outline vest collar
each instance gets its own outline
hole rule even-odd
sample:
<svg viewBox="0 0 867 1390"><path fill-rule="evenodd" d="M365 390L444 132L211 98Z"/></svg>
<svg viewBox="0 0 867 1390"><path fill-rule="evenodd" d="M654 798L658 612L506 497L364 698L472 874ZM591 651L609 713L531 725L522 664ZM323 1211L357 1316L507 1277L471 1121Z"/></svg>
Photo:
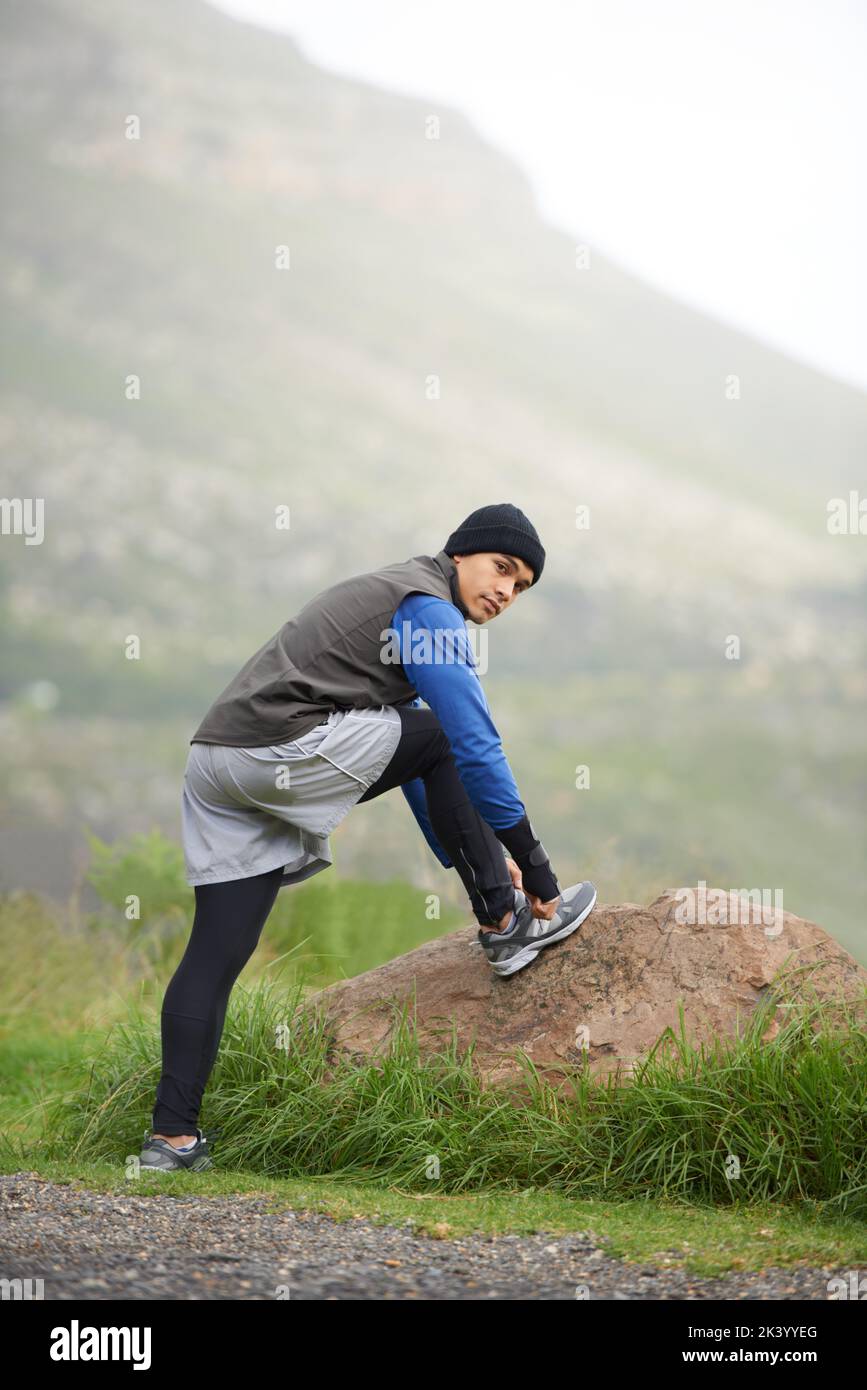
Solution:
<svg viewBox="0 0 867 1390"><path fill-rule="evenodd" d="M470 614L461 597L458 582L458 570L451 556L443 549L432 557L448 580L453 602L465 619L469 618Z"/></svg>

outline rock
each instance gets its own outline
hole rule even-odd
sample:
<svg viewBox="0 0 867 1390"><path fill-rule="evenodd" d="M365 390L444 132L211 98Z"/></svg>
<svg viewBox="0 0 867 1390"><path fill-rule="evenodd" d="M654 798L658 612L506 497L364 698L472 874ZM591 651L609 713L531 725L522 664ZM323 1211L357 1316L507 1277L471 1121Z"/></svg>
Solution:
<svg viewBox="0 0 867 1390"><path fill-rule="evenodd" d="M647 906L636 904L598 905L574 935L542 950L534 962L511 978L495 977L477 942L477 926L460 928L364 974L317 992L301 1006L325 1014L334 1052L370 1061L387 1050L403 1004L408 1003L422 1056L443 1050L454 1029L460 1053L474 1042L473 1065L488 1084L520 1080L523 1068L510 1053L523 1048L548 1083L557 1085L585 1060L592 1073L603 1076L620 1068L622 1080L669 1027L679 1036L678 1007L682 1000L686 1038L694 1046L743 1033L761 1000L769 1002L761 1040L775 1038L797 998L848 1000L860 1018L865 1010L867 972L821 927L782 909L773 925L762 919L761 905L722 891L722 921L684 919L684 890L668 889ZM771 1012L771 987L776 975L779 1001Z"/></svg>

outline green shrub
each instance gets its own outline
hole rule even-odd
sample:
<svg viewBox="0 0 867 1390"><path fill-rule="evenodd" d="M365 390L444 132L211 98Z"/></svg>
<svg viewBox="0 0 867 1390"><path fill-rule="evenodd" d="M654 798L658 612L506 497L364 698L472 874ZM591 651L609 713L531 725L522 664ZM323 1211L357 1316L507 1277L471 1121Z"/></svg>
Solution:
<svg viewBox="0 0 867 1390"><path fill-rule="evenodd" d="M149 834L135 834L110 846L86 828L92 861L86 876L104 902L119 913L127 945L135 948L145 961L158 968L164 967L177 957L191 927L194 908L194 895L185 878L182 848L155 828ZM105 920L97 918L92 925L101 928Z"/></svg>

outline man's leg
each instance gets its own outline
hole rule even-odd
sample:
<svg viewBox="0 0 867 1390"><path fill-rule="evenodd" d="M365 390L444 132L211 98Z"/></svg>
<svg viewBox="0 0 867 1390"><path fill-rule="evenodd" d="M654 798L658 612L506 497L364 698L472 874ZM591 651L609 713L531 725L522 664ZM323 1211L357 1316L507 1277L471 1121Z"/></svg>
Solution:
<svg viewBox="0 0 867 1390"><path fill-rule="evenodd" d="M249 878L195 886L196 909L191 935L184 954L166 990L161 1011L162 1071L152 1117L152 1133L179 1144L194 1139L203 1092L216 1058L231 988L255 949L278 892L283 873L283 865L273 870Z"/></svg>
<svg viewBox="0 0 867 1390"><path fill-rule="evenodd" d="M448 739L436 715L430 710L417 707L397 706L402 725L401 739L389 764L380 777L359 799L360 804L419 776L424 782L428 813L435 835L451 859L467 891L473 911L481 926L499 929L508 924L514 905L514 888L506 865L504 850L493 831L470 801L459 775Z"/></svg>

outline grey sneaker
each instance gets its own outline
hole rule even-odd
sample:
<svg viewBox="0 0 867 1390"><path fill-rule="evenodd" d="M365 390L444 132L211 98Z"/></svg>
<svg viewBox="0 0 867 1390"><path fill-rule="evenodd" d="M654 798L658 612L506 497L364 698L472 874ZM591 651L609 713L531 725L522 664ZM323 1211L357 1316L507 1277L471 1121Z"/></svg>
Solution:
<svg viewBox="0 0 867 1390"><path fill-rule="evenodd" d="M479 929L478 939L492 968L497 975L508 976L530 964L545 946L565 938L577 929L590 913L596 902L596 889L592 883L584 881L562 890L560 903L550 921L534 917L526 896L519 890L515 889L515 909L517 920L508 932L490 932Z"/></svg>
<svg viewBox="0 0 867 1390"><path fill-rule="evenodd" d="M210 1155L209 1136L204 1135L202 1129L196 1128L198 1138L194 1147L187 1152L180 1152L164 1139L151 1137L150 1131L145 1130L145 1141L139 1156L139 1165L142 1170L165 1172L178 1171L182 1169L200 1171L212 1167L212 1159ZM213 1138L216 1132L212 1132L210 1138Z"/></svg>

